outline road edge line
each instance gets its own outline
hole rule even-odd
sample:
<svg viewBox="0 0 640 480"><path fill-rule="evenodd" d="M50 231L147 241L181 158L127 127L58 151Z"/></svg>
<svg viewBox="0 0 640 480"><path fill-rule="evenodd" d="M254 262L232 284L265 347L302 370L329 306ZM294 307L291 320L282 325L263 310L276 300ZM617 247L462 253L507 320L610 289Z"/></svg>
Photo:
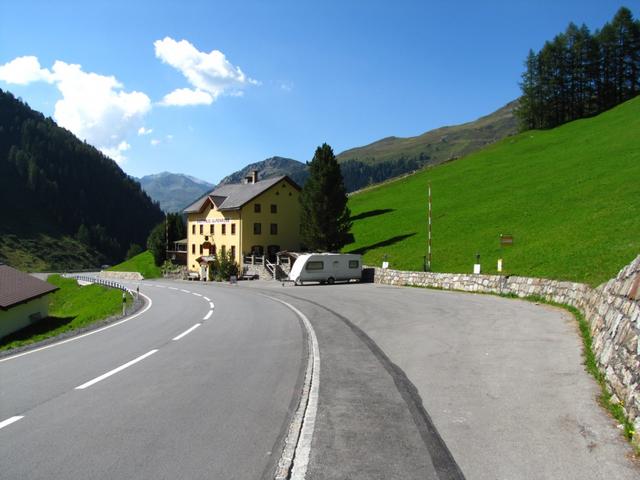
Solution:
<svg viewBox="0 0 640 480"><path fill-rule="evenodd" d="M302 312L292 305L280 299L266 295L260 294L264 297L282 304L291 310L302 320L308 335L309 350L304 384L300 401L297 409L290 424L281 457L277 464L274 480L301 480L305 479L310 457L311 444L315 427L315 423L317 412L318 396L320 377L320 358L317 338L313 327L308 319Z"/></svg>

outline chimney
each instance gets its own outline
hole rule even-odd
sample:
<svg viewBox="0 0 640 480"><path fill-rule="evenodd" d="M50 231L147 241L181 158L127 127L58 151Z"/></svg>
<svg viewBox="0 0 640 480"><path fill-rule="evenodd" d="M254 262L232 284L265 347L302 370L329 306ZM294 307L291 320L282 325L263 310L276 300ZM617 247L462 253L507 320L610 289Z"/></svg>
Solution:
<svg viewBox="0 0 640 480"><path fill-rule="evenodd" d="M258 179L258 171L256 170L252 170L249 175L245 176L245 183L248 184L253 184L257 183Z"/></svg>

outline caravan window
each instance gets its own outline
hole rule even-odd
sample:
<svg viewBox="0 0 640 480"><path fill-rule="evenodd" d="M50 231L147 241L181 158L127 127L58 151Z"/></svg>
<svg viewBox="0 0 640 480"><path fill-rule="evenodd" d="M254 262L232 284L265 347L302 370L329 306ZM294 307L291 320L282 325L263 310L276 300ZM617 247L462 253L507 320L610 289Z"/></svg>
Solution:
<svg viewBox="0 0 640 480"><path fill-rule="evenodd" d="M350 260L349 263L349 268L354 269L358 268L359 266L359 261L357 260Z"/></svg>
<svg viewBox="0 0 640 480"><path fill-rule="evenodd" d="M316 271L319 270L323 270L324 268L324 262L322 261L308 261L306 265L306 270Z"/></svg>

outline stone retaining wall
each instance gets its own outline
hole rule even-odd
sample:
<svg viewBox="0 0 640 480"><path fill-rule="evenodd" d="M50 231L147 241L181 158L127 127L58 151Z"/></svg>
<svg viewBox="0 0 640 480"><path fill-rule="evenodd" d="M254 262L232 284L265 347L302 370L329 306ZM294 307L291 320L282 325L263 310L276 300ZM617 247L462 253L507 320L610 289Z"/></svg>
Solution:
<svg viewBox="0 0 640 480"><path fill-rule="evenodd" d="M383 284L416 286L483 293L514 294L519 297L540 296L549 301L570 305L582 311L590 325L594 352L608 384L616 399L620 401L628 417L635 425L635 443L640 443L640 255L635 260L620 271L617 277L594 289L585 284L527 277L402 271L374 268L374 282Z"/></svg>
<svg viewBox="0 0 640 480"><path fill-rule="evenodd" d="M98 277L108 279L134 280L142 280L145 278L138 272L130 272L110 271L106 271L102 270L98 275Z"/></svg>

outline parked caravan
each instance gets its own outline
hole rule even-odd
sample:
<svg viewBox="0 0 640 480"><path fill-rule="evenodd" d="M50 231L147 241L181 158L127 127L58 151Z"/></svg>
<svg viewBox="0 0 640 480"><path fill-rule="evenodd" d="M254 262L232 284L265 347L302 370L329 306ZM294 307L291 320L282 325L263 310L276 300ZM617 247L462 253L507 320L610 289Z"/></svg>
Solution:
<svg viewBox="0 0 640 480"><path fill-rule="evenodd" d="M289 276L289 280L294 282L296 285L300 285L304 282L311 281L332 284L336 281L349 281L353 279L360 280L362 275L362 255L352 254L322 253L302 254L296 260L291 269Z"/></svg>

